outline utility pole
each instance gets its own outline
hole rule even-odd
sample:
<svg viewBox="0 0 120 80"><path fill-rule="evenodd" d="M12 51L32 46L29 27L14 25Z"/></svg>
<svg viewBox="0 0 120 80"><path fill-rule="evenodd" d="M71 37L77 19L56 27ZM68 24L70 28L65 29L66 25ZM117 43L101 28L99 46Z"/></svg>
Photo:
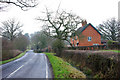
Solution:
<svg viewBox="0 0 120 80"><path fill-rule="evenodd" d="M120 0L118 3L118 19L119 23L118 32L118 39L120 43Z"/></svg>
<svg viewBox="0 0 120 80"><path fill-rule="evenodd" d="M120 22L120 0L118 3L118 19Z"/></svg>

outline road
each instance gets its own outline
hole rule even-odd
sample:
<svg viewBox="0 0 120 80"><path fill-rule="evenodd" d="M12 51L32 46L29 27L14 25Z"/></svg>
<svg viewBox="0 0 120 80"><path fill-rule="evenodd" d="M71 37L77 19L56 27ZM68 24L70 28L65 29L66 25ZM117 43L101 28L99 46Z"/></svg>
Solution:
<svg viewBox="0 0 120 80"><path fill-rule="evenodd" d="M2 78L52 78L52 71L49 65L50 65L50 64L45 54L41 53L35 53L31 50L29 51L22 57L14 61L8 63L1 66L0 67L1 70L0 71L2 71Z"/></svg>

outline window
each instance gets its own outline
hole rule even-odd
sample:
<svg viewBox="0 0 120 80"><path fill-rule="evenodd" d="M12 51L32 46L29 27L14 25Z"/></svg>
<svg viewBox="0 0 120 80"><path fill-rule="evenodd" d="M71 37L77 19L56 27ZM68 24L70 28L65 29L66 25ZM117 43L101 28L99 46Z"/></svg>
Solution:
<svg viewBox="0 0 120 80"><path fill-rule="evenodd" d="M76 45L78 46L79 44L78 40Z"/></svg>
<svg viewBox="0 0 120 80"><path fill-rule="evenodd" d="M91 41L91 37L88 37L88 41Z"/></svg>
<svg viewBox="0 0 120 80"><path fill-rule="evenodd" d="M95 45L100 45L98 44L92 44Z"/></svg>

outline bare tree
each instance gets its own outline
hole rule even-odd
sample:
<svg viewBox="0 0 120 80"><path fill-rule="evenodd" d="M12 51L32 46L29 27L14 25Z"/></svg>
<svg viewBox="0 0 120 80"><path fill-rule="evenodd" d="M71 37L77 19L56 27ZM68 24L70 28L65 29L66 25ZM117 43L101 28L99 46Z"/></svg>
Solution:
<svg viewBox="0 0 120 80"><path fill-rule="evenodd" d="M73 36L71 34L75 33L76 30L78 26L82 21L82 19L78 16L72 13L68 13L65 11L59 12L57 11L56 13L50 12L48 12L47 8L46 10L46 14L45 12L46 16L44 19L43 19L39 17L36 19L44 22L46 23L43 25L43 30L46 35L56 38L60 40L64 40L70 43L71 47L73 45L71 44L69 39L71 39L69 38Z"/></svg>
<svg viewBox="0 0 120 80"><path fill-rule="evenodd" d="M12 19L2 22L3 27L2 25L2 31L1 35L4 37L8 38L9 40L13 41L13 40L18 34L22 32L22 30L20 29L23 25L19 23L21 22L18 22L14 19Z"/></svg>
<svg viewBox="0 0 120 80"><path fill-rule="evenodd" d="M110 19L112 20L107 20L105 23L104 21L102 25L101 23L98 27L98 29L102 34L103 39L111 40L116 41L118 40L118 26L119 28L118 21L114 18Z"/></svg>
<svg viewBox="0 0 120 80"><path fill-rule="evenodd" d="M11 4L21 8L23 10L27 10L32 7L34 7L38 5L38 0L0 0L0 10L4 9L6 7Z"/></svg>

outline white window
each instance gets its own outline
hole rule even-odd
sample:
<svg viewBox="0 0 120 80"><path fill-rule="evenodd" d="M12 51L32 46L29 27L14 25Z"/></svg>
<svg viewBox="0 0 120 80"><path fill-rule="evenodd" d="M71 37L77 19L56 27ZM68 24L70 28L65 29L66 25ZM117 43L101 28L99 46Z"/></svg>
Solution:
<svg viewBox="0 0 120 80"><path fill-rule="evenodd" d="M100 45L98 44L92 44L95 45Z"/></svg>
<svg viewBox="0 0 120 80"><path fill-rule="evenodd" d="M88 41L91 41L91 37L88 37Z"/></svg>

